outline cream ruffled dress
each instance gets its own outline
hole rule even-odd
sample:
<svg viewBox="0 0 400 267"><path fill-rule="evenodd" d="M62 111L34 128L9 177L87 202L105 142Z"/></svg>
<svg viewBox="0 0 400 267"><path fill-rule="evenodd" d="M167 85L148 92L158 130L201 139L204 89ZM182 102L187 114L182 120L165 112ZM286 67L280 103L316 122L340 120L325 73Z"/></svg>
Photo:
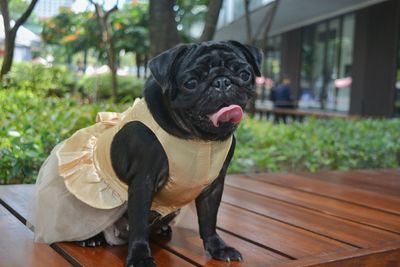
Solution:
<svg viewBox="0 0 400 267"><path fill-rule="evenodd" d="M167 155L169 166L169 178L163 188L156 193L151 208L164 216L188 206L201 192L217 178L229 151L232 141L232 137L225 141L219 142L209 142L198 140L182 140L167 133L156 123L148 109L144 99L137 99L131 107L123 113L103 112L97 113L96 124L78 131L68 139L57 145L40 169L35 189L34 197L27 222L28 226L34 228L35 236L35 241L49 243L64 241L75 241L88 239L109 227L127 211L128 186L117 178L111 164L110 151L111 143L115 134L127 123L133 121L139 121L146 125L157 137ZM179 213L183 216L191 216L190 224L195 223L193 209ZM187 221L181 219L181 225L188 225Z"/></svg>

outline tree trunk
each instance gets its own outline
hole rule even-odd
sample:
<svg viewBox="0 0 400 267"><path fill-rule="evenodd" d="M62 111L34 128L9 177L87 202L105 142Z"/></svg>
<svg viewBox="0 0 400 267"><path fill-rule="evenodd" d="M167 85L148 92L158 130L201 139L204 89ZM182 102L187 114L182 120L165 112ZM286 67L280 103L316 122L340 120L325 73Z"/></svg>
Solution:
<svg viewBox="0 0 400 267"><path fill-rule="evenodd" d="M150 8L149 6L150 14L149 22L150 42L150 50L151 58L170 48L176 45L180 42L180 39L175 18L176 15L173 9L176 1L174 0L150 0Z"/></svg>
<svg viewBox="0 0 400 267"><path fill-rule="evenodd" d="M117 5L112 8L105 13L103 9L99 4L92 2L94 1L89 0L95 7L96 15L102 30L102 40L106 47L108 65L110 69L111 75L111 94L113 102L116 102L117 98L117 90L118 84L117 77L116 54L114 43L111 36L111 26L108 22L108 16L113 12L117 10Z"/></svg>
<svg viewBox="0 0 400 267"><path fill-rule="evenodd" d="M83 65L83 73L86 73L87 65L88 53L88 49L86 49L84 50Z"/></svg>
<svg viewBox="0 0 400 267"><path fill-rule="evenodd" d="M249 8L250 0L244 0L245 10L246 29L247 37L247 44L252 45L253 45L252 27L250 17L250 13Z"/></svg>
<svg viewBox="0 0 400 267"><path fill-rule="evenodd" d="M138 53L136 53L136 58L137 74L137 78L140 78L140 68L142 65L142 60L141 60L142 58L140 54Z"/></svg>
<svg viewBox="0 0 400 267"><path fill-rule="evenodd" d="M117 76L116 57L116 55L115 50L113 42L109 41L107 46L108 46L107 52L108 56L108 63L111 73L112 84L111 82L112 89L111 94L113 102L116 102L117 98L117 89L118 85Z"/></svg>
<svg viewBox="0 0 400 267"><path fill-rule="evenodd" d="M19 27L26 21L32 12L38 0L32 0L28 7L22 14L15 22L12 28L10 22L10 17L8 5L9 0L0 0L0 10L3 18L3 22L5 35L5 53L3 62L0 73L0 82L3 78L11 69L13 60L15 44L16 35Z"/></svg>
<svg viewBox="0 0 400 267"><path fill-rule="evenodd" d="M144 57L144 64L143 62L144 68L144 79L148 78L147 77L148 69L148 54L145 54Z"/></svg>
<svg viewBox="0 0 400 267"><path fill-rule="evenodd" d="M111 72L112 86L112 96L113 102L116 102L117 98L117 89L118 85L117 76L116 57L116 55L113 43L112 42L109 44L108 55L108 61Z"/></svg>
<svg viewBox="0 0 400 267"><path fill-rule="evenodd" d="M209 2L207 15L205 21L205 25L201 36L199 39L200 42L211 40L213 39L215 33L220 11L223 1L224 0L210 0Z"/></svg>
<svg viewBox="0 0 400 267"><path fill-rule="evenodd" d="M73 70L72 61L72 54L69 50L67 53L66 62L68 69L69 70L73 71L71 70Z"/></svg>
<svg viewBox="0 0 400 267"><path fill-rule="evenodd" d="M0 82L3 78L5 74L6 75L11 69L13 61L14 51L15 46L16 32L12 31L7 33L5 33L5 52L3 62L0 73Z"/></svg>

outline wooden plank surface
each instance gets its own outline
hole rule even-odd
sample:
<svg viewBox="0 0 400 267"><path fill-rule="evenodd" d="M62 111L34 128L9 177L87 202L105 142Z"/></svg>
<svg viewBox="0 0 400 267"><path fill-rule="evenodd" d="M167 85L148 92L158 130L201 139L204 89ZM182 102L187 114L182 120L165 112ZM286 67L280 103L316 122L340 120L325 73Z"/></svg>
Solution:
<svg viewBox="0 0 400 267"><path fill-rule="evenodd" d="M23 184L19 185L6 185L0 186L0 204L8 206L15 211L14 216L17 216L20 221L24 222L28 215L28 212L30 208L30 204L32 200L33 193L33 189L34 189L33 185L28 185Z"/></svg>
<svg viewBox="0 0 400 267"><path fill-rule="evenodd" d="M396 267L400 266L400 242L392 242L379 247L363 249L353 252L341 252L334 255L327 255L305 258L305 259L278 264L274 267L347 267Z"/></svg>
<svg viewBox="0 0 400 267"><path fill-rule="evenodd" d="M31 266L56 266L58 267L71 266L63 257L58 254L49 246L45 244L33 242L33 233L26 227L15 217L0 204L0 266L8 267Z"/></svg>
<svg viewBox="0 0 400 267"><path fill-rule="evenodd" d="M400 198L394 196L381 194L356 188L340 184L327 184L326 181L309 178L301 174L285 173L275 173L277 174L263 175L252 175L251 178L258 179L271 183L315 194L345 201L363 206L380 210L398 215L400 215Z"/></svg>
<svg viewBox="0 0 400 267"><path fill-rule="evenodd" d="M347 220L356 222L395 232L400 234L400 216L382 211L339 200L318 195L306 191L298 190L294 188L268 183L261 180L249 179L248 177L237 175L230 175L226 181L226 186L229 186L253 193L258 194L287 203L293 204L323 213L333 215Z"/></svg>
<svg viewBox="0 0 400 267"><path fill-rule="evenodd" d="M125 261L127 254L127 246L101 246L93 248L81 247L69 242L57 243L57 245L63 252L67 254L77 262L83 266L107 267L110 266L124 266ZM180 266L185 267L196 266L157 245L153 244L151 246L152 254L158 266L161 267Z"/></svg>
<svg viewBox="0 0 400 267"><path fill-rule="evenodd" d="M199 234L186 229L175 228L171 240L161 240L157 241L158 245L154 244L152 250L158 253L153 254L160 267L165 262L172 265L165 266L187 266L187 262L183 263L177 256L160 248L160 245L178 253L178 254L190 259L195 263L201 266L223 266L221 261L214 260L209 257L204 250ZM66 242L53 245L58 249L71 256L73 260L85 266L94 266L93 263L100 257L102 260L100 266L108 266L112 265L119 266L123 266L123 261L126 256L126 246L87 248L81 248L71 243ZM220 232L221 235L228 244L239 249L246 261L243 263L235 263L245 267L264 266L264 264L272 264L288 260L288 258L272 252L266 249L224 232ZM9 186L0 186L0 199L7 203L22 219L26 218L28 211L29 205L33 192L33 185L13 185Z"/></svg>
<svg viewBox="0 0 400 267"><path fill-rule="evenodd" d="M227 187L224 192L223 201L232 205L238 206L265 216L318 234L333 239L341 241L356 247L370 247L377 244L381 244L391 240L397 240L400 235L371 227L352 222L329 215L324 214L291 204L284 203L280 201L263 196L254 194L231 187Z"/></svg>
<svg viewBox="0 0 400 267"><path fill-rule="evenodd" d="M282 222L271 219L261 215L222 203L221 204L217 224L220 228L240 236L251 240L261 245L281 252L296 259L308 256L326 253L332 253L347 250L354 250L355 248L350 245L339 242L330 238L325 237Z"/></svg>
<svg viewBox="0 0 400 267"><path fill-rule="evenodd" d="M126 246L118 246L113 247L107 246L102 246L95 248L83 248L72 243L59 243L53 245L57 250L69 255L72 260L78 264L84 266L124 266L124 262L127 252ZM30 232L30 238L27 239L27 243L33 244L33 233L28 230L22 223L24 223L26 218L33 193L33 185L9 185L9 186L0 186L0 198L2 203L7 203L5 204L15 212L12 213L22 221L20 222L14 217L13 217L16 222L27 231ZM194 266L194 265L174 254L158 246L153 244L152 247L153 256L159 267L180 266ZM42 265L38 261L35 265L26 265L29 266L57 266L55 265ZM59 255L48 246L47 246L54 254ZM98 261L100 257L102 261ZM5 243L0 242L0 245Z"/></svg>
<svg viewBox="0 0 400 267"><path fill-rule="evenodd" d="M209 257L204 250L202 241L200 238L198 233L188 229L180 228L172 228L173 233L170 240L164 239L157 237L157 239L151 239L155 242L166 247L171 250L178 252L179 254L191 259L202 266L213 267L221 266L221 261L214 260ZM237 248L242 254L244 261L238 265L242 267L251 267L271 265L281 262L289 261L289 258L279 255L261 247L251 243L229 234L219 231L218 233L228 245Z"/></svg>
<svg viewBox="0 0 400 267"><path fill-rule="evenodd" d="M242 251L244 262L225 263L211 259L204 251L198 233L188 229L174 228L171 239L152 236L152 251L158 266L205 266L209 267L228 266L253 267L276 266L288 267L297 266L346 266L400 266L400 197L398 189L400 188L400 170L365 170L346 172L330 172L282 174L232 175L228 176L218 218L218 232L226 243ZM59 243L52 246L55 250L78 266L123 266L127 251L127 246L106 246L95 248L82 248L70 243ZM26 218L32 193L32 185L14 185L12 186L0 186L0 202L13 211L15 215L22 221ZM0 222L3 217L12 217L8 211L0 208ZM53 248L46 247L55 254ZM0 248L3 243L0 235ZM0 250L0 267L2 254ZM15 219L20 226L25 227Z"/></svg>
<svg viewBox="0 0 400 267"><path fill-rule="evenodd" d="M339 171L326 171L315 173L302 173L302 175L306 177L329 182L335 184L345 185L351 187L382 194L387 195L387 194L392 195L398 197L400 196L400 170L393 172L385 174L384 173L370 170L364 170L362 171L343 172Z"/></svg>

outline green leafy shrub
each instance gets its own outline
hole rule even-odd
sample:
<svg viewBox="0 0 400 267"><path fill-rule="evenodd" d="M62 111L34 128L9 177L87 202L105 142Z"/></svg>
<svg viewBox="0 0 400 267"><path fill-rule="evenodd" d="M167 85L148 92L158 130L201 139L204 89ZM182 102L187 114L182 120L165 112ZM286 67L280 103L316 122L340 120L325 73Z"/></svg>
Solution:
<svg viewBox="0 0 400 267"><path fill-rule="evenodd" d="M400 119L375 120L371 119L347 120L336 119L332 120L323 120L311 119L303 123L283 124L277 125L264 121L258 121L247 118L240 126L236 134L237 144L233 161L230 167L230 172L295 171L340 170L375 168L396 168L400 166Z"/></svg>
<svg viewBox="0 0 400 267"><path fill-rule="evenodd" d="M318 120L312 119L302 123L295 123L287 125L275 125L269 122L246 118L240 125L236 134L237 144L234 158L230 167L230 172L287 171L344 170L360 168L395 168L400 166L400 119L376 120L367 119L353 120ZM45 98L25 90L0 90L0 183L31 183L35 181L37 173L41 165L55 145L66 138L79 129L93 124L98 111L115 111L120 112L126 109L131 103L115 105L109 102L103 102L92 104L83 104L74 99L50 97Z"/></svg>
<svg viewBox="0 0 400 267"><path fill-rule="evenodd" d="M44 98L38 96L30 91L18 90L0 90L0 183L29 183L34 182L38 171L41 165L50 152L54 145L68 137L74 132L79 129L94 123L96 112L105 110L114 111L123 111L126 107L121 105L117 107L109 102L88 105L80 104L75 100L71 99L51 97Z"/></svg>
<svg viewBox="0 0 400 267"><path fill-rule="evenodd" d="M47 66L40 64L33 64L29 62L19 62L14 64L12 69L4 80L2 87L6 89L21 90L29 90L37 94L49 96L50 95L63 96L69 93L73 93L76 87L76 81L73 73L68 70L66 66L61 65Z"/></svg>
<svg viewBox="0 0 400 267"><path fill-rule="evenodd" d="M78 84L83 95L89 97L97 99L107 99L111 97L111 74L107 72L106 74L87 76L81 78ZM122 99L131 101L134 99L143 95L144 83L146 81L137 78L133 76L129 75L130 76L118 76L118 85L117 92L118 100L121 101Z"/></svg>

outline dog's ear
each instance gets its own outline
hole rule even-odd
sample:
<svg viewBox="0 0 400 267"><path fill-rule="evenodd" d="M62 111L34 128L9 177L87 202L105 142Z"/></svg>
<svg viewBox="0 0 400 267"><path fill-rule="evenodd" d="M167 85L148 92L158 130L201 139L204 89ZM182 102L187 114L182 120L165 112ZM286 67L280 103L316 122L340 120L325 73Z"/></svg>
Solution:
<svg viewBox="0 0 400 267"><path fill-rule="evenodd" d="M163 93L170 87L171 83L172 76L171 70L174 64L179 57L188 49L188 45L179 45L164 52L163 52L149 61L149 68L152 75L155 79L157 83L162 89Z"/></svg>
<svg viewBox="0 0 400 267"><path fill-rule="evenodd" d="M263 53L262 50L256 47L248 45L241 44L241 43L230 39L229 43L240 50L243 53L247 60L252 66L254 71L257 76L261 76L260 68L263 57Z"/></svg>

